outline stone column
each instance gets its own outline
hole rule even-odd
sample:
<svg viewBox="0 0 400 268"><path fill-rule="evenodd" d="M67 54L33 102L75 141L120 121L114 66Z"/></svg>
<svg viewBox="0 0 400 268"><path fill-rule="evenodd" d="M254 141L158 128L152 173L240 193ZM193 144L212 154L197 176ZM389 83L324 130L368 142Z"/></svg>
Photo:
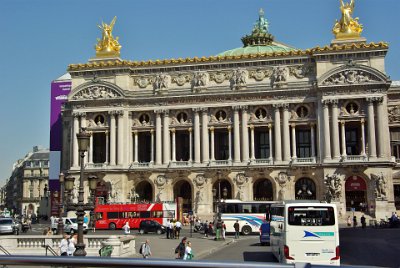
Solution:
<svg viewBox="0 0 400 268"><path fill-rule="evenodd" d="M365 121L363 117L360 122L361 124L361 131L362 147L362 153L360 153L364 156L366 156L366 152L365 137Z"/></svg>
<svg viewBox="0 0 400 268"><path fill-rule="evenodd" d="M81 128L85 128L86 129L87 127L86 114L87 113L83 112L81 113L80 114L80 124ZM90 152L90 147L87 149L89 150L88 153L85 154L84 159L84 165L89 162L88 161L88 160Z"/></svg>
<svg viewBox="0 0 400 268"><path fill-rule="evenodd" d="M128 115L128 121L127 134L126 134L128 138L128 148L129 146L128 155L128 162L130 165L133 161L133 141L132 129L133 121L133 116L134 116L133 112L129 112Z"/></svg>
<svg viewBox="0 0 400 268"><path fill-rule="evenodd" d="M188 129L189 135L189 160L187 161L192 162L193 148L193 144L192 133L192 131L193 133L192 128L190 128Z"/></svg>
<svg viewBox="0 0 400 268"><path fill-rule="evenodd" d="M176 132L175 128L173 128L171 129L172 139L172 162L176 162Z"/></svg>
<svg viewBox="0 0 400 268"><path fill-rule="evenodd" d="M283 118L282 127L283 135L282 133L283 139L283 160L286 161L290 161L290 136L289 123L289 119L288 104L284 104L283 107Z"/></svg>
<svg viewBox="0 0 400 268"><path fill-rule="evenodd" d="M376 148L375 127L375 123L374 106L373 104L374 98L367 98L368 104L368 117L367 121L368 127L368 142L369 158L372 159L376 158L377 154L376 153Z"/></svg>
<svg viewBox="0 0 400 268"><path fill-rule="evenodd" d="M214 127L212 126L210 127L211 143L211 161L215 161L215 150L214 145L215 147L214 138Z"/></svg>
<svg viewBox="0 0 400 268"><path fill-rule="evenodd" d="M311 123L310 125L311 129L310 127L311 135L310 133L311 141L311 157L316 157L315 150L315 141L314 126L315 126L314 123Z"/></svg>
<svg viewBox="0 0 400 268"><path fill-rule="evenodd" d="M386 129L389 127L384 125L384 121L385 123L384 116L388 117L388 115L384 113L383 98L384 97L378 97L377 99L376 97L377 109L377 121L376 119L377 125L377 136L378 145L377 143L378 157L380 158L384 158L387 156L386 153L386 147L384 134Z"/></svg>
<svg viewBox="0 0 400 268"><path fill-rule="evenodd" d="M163 164L168 165L170 162L171 157L170 138L169 124L170 122L169 115L169 111L167 110L164 111L163 120Z"/></svg>
<svg viewBox="0 0 400 268"><path fill-rule="evenodd" d="M231 132L232 130L231 126L229 126L227 127L228 131L228 135L229 151L229 156L228 160L231 161L232 161L232 136Z"/></svg>
<svg viewBox="0 0 400 268"><path fill-rule="evenodd" d="M341 144L342 154L341 154L343 158L346 157L347 153L346 152L346 145L345 128L345 121L342 120L340 123L341 123Z"/></svg>
<svg viewBox="0 0 400 268"><path fill-rule="evenodd" d="M123 163L123 124L123 117L124 111L118 111L117 116L117 122L118 126L117 127L118 130L117 135L118 133L117 142L117 163L118 165L122 165Z"/></svg>
<svg viewBox="0 0 400 268"><path fill-rule="evenodd" d="M273 159L273 149L272 134L272 124L268 124L269 138L269 145L270 147L269 158L271 162Z"/></svg>
<svg viewBox="0 0 400 268"><path fill-rule="evenodd" d="M210 156L209 149L209 143L208 124L208 110L207 108L203 108L201 109L202 113L202 157L202 163L208 163L209 161L209 154Z"/></svg>
<svg viewBox="0 0 400 268"><path fill-rule="evenodd" d="M274 160L280 162L278 161L282 161L281 144L281 130L280 115L280 111L279 109L280 105L273 105L274 109L275 108L274 120L274 124L275 130L274 128L275 140L275 156Z"/></svg>
<svg viewBox="0 0 400 268"><path fill-rule="evenodd" d="M241 150L242 156L242 162L247 163L249 160L249 146L248 127L248 116L247 112L248 106L241 106L242 116L242 134L241 132L242 144Z"/></svg>
<svg viewBox="0 0 400 268"><path fill-rule="evenodd" d="M153 165L154 162L154 152L155 148L154 137L154 129L152 129L150 130L151 138L151 153L150 160Z"/></svg>
<svg viewBox="0 0 400 268"><path fill-rule="evenodd" d="M130 140L129 145L130 143L129 150L129 163L132 163L134 160L134 152L135 150L136 151L136 147L134 151L133 146L136 146L136 141L134 139L134 131L133 133L130 129L129 134L129 142Z"/></svg>
<svg viewBox="0 0 400 268"><path fill-rule="evenodd" d="M250 146L251 151L251 155L250 157L251 161L254 161L255 159L255 139L254 135L255 137L254 125L250 125L250 132L251 148Z"/></svg>
<svg viewBox="0 0 400 268"><path fill-rule="evenodd" d="M292 160L293 160L297 159L297 155L296 142L296 126L293 122L291 125L292 133Z"/></svg>
<svg viewBox="0 0 400 268"><path fill-rule="evenodd" d="M108 114L110 114L110 164L111 166L115 166L116 164L116 128L115 111L112 111Z"/></svg>
<svg viewBox="0 0 400 268"><path fill-rule="evenodd" d="M329 117L329 108L328 103L327 101L323 101L323 115L324 127L323 131L324 135L324 160L331 160L331 156L330 139Z"/></svg>
<svg viewBox="0 0 400 268"><path fill-rule="evenodd" d="M157 113L156 114L156 149L155 147L156 153L156 157L155 164L157 165L161 165L162 163L162 129L161 110L158 110L153 112Z"/></svg>
<svg viewBox="0 0 400 268"><path fill-rule="evenodd" d="M89 164L93 164L93 132L91 132L90 141L88 156L89 160L88 158Z"/></svg>
<svg viewBox="0 0 400 268"><path fill-rule="evenodd" d="M332 100L332 148L333 158L337 160L340 159L340 154L339 137L339 133L338 118L339 114L338 105L338 100Z"/></svg>
<svg viewBox="0 0 400 268"><path fill-rule="evenodd" d="M240 131L239 112L239 106L235 106L233 107L234 119L234 161L235 163L239 163L241 161L240 152Z"/></svg>
<svg viewBox="0 0 400 268"><path fill-rule="evenodd" d="M134 148L135 146L134 153L134 163L138 163L138 148L139 150L138 141L138 131L135 130L134 133Z"/></svg>
<svg viewBox="0 0 400 268"><path fill-rule="evenodd" d="M110 149L109 148L110 144L109 139L109 134L110 132L106 130L105 132L106 140L106 159L105 164L107 164L108 165L110 161L109 158L109 153Z"/></svg>
<svg viewBox="0 0 400 268"><path fill-rule="evenodd" d="M195 108L194 110L193 108L194 114L194 163L199 164L201 161L201 155L200 142L201 144L200 137L200 122L199 113L199 108Z"/></svg>
<svg viewBox="0 0 400 268"><path fill-rule="evenodd" d="M74 167L78 167L79 165L79 155L78 144L76 134L79 133L79 114L78 112L74 112L72 113L73 119L73 129L72 138L73 142L72 151L72 166Z"/></svg>

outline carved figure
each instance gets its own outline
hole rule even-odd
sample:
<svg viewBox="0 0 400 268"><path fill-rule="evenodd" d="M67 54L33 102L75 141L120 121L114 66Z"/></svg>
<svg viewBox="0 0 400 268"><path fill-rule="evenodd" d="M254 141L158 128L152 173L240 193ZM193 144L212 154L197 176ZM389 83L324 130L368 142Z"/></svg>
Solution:
<svg viewBox="0 0 400 268"><path fill-rule="evenodd" d="M286 82L287 76L287 68L285 67L275 67L273 73L273 84L280 83Z"/></svg>
<svg viewBox="0 0 400 268"><path fill-rule="evenodd" d="M351 0L350 3L344 3L343 0L340 0L340 4L341 4L340 8L342 15L340 21L336 21L334 26L332 30L335 35L337 39L355 38L359 37L363 29L363 27L358 21L359 18L352 19L352 14L354 10L354 0Z"/></svg>
<svg viewBox="0 0 400 268"><path fill-rule="evenodd" d="M95 47L96 51L96 56L101 57L106 57L119 56L121 47L119 43L118 42L118 37L114 38L112 35L113 28L115 24L116 20L115 16L109 25L105 24L107 23L102 22L102 26L98 25L98 26L102 31L102 37L101 39L97 38L98 43Z"/></svg>
<svg viewBox="0 0 400 268"><path fill-rule="evenodd" d="M281 188L278 193L278 200L285 200L286 198L285 194L286 192L286 185L289 180L289 178L286 172L280 172L278 175L278 177L275 177L275 179L279 184L279 185Z"/></svg>
<svg viewBox="0 0 400 268"><path fill-rule="evenodd" d="M200 71L195 73L193 82L195 87L206 87L208 83L209 77L207 72L200 72Z"/></svg>
<svg viewBox="0 0 400 268"><path fill-rule="evenodd" d="M162 73L158 75L157 75L156 79L155 77L154 88L156 90L160 90L167 89L169 87L170 83L170 76Z"/></svg>
<svg viewBox="0 0 400 268"><path fill-rule="evenodd" d="M312 192L307 186L306 184L302 184L301 187L297 193L296 193L298 198L302 199L306 199L311 196L312 196L313 193Z"/></svg>
<svg viewBox="0 0 400 268"><path fill-rule="evenodd" d="M203 199L202 194L199 190L198 192L197 190L194 202L195 204L195 208L194 208L196 215L198 212L198 208L200 203L201 203Z"/></svg>
<svg viewBox="0 0 400 268"><path fill-rule="evenodd" d="M232 88L237 88L244 87L246 86L248 73L246 70L242 69L239 68L233 72L233 75L231 80L232 84Z"/></svg>
<svg viewBox="0 0 400 268"><path fill-rule="evenodd" d="M240 173L236 175L236 181L238 185L241 185L246 182L247 178L246 178L244 173Z"/></svg>
<svg viewBox="0 0 400 268"><path fill-rule="evenodd" d="M340 179L337 175L333 174L334 175L326 175L325 179L324 180L326 187L327 187L326 198L328 201L340 199L341 193L342 188Z"/></svg>
<svg viewBox="0 0 400 268"><path fill-rule="evenodd" d="M386 199L386 181L382 172L380 175L371 174L375 181L375 194L377 198Z"/></svg>

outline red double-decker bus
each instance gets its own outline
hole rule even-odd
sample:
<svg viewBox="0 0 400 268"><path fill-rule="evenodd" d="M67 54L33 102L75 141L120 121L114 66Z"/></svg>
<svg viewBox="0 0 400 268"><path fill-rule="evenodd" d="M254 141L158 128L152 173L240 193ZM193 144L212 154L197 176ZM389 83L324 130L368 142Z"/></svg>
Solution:
<svg viewBox="0 0 400 268"><path fill-rule="evenodd" d="M95 228L98 229L112 229L110 230L121 229L128 221L130 228L138 229L139 225L142 220L154 220L165 226L168 219L173 219L177 217L177 207L176 203L137 203L135 204L112 204L96 205L94 212L95 214Z"/></svg>

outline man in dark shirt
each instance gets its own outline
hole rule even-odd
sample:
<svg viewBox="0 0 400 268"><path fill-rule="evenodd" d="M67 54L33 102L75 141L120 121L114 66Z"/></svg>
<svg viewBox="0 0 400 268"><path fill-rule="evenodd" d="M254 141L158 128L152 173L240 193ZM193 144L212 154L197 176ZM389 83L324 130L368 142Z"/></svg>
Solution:
<svg viewBox="0 0 400 268"><path fill-rule="evenodd" d="M239 234L240 226L238 222L238 220L234 223L235 235L235 239L238 239L239 238Z"/></svg>
<svg viewBox="0 0 400 268"><path fill-rule="evenodd" d="M185 237L183 237L179 245L176 247L175 252L177 255L177 259L183 259L184 255L185 255L185 251L187 238Z"/></svg>

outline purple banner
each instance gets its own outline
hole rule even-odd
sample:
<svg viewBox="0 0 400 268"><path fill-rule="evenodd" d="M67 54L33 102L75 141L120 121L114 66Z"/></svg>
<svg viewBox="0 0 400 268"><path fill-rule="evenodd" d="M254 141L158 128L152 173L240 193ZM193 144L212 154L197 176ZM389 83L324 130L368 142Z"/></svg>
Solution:
<svg viewBox="0 0 400 268"><path fill-rule="evenodd" d="M51 103L50 126L50 151L61 151L62 147L62 136L61 138L62 133L61 110L62 104L67 101L67 97L71 90L71 81L53 81L51 84Z"/></svg>

